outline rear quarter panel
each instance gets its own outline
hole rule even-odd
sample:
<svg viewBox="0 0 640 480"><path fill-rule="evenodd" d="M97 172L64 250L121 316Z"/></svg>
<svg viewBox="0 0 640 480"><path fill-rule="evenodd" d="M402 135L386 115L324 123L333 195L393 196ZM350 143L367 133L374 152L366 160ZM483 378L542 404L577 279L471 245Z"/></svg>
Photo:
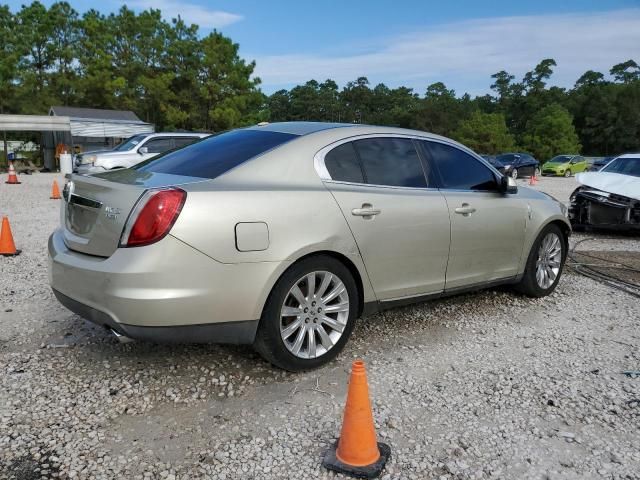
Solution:
<svg viewBox="0 0 640 480"><path fill-rule="evenodd" d="M279 275L290 264L309 254L324 251L334 252L345 256L355 265L362 279L365 303L375 299L367 273L354 238L338 205L313 168L313 155L329 141L320 137L311 142L305 138L300 143L296 140L258 158L250 161L216 179L183 186L188 194L183 211L172 229L171 234L221 263L234 264L253 262L280 262L284 268L278 269ZM265 222L268 228L269 244L267 249L259 251L239 251L236 244L235 229L237 224L243 222ZM267 288L271 289L277 278L273 278Z"/></svg>

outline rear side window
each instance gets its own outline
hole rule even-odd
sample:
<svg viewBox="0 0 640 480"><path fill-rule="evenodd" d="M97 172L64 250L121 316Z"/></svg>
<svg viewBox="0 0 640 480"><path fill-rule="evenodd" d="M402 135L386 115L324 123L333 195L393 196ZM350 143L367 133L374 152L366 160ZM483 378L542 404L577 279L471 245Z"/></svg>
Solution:
<svg viewBox="0 0 640 480"><path fill-rule="evenodd" d="M361 167L356 152L352 143L345 143L335 148L326 154L324 162L328 172L333 180L355 183L365 183Z"/></svg>
<svg viewBox="0 0 640 480"><path fill-rule="evenodd" d="M172 151L132 167L136 170L213 179L248 160L249 160L298 136L279 132L255 130L236 130L213 136L176 151Z"/></svg>
<svg viewBox="0 0 640 480"><path fill-rule="evenodd" d="M421 188L426 188L427 184L422 164L412 141L408 139L394 138L372 138L355 141L354 145L360 159L366 182L367 184Z"/></svg>
<svg viewBox="0 0 640 480"><path fill-rule="evenodd" d="M176 148L180 148L195 142L195 141L199 140L200 137L174 137L174 147Z"/></svg>
<svg viewBox="0 0 640 480"><path fill-rule="evenodd" d="M172 139L169 137L159 137L161 138L151 139L142 146L147 148L147 153L162 153L172 149L173 148Z"/></svg>
<svg viewBox="0 0 640 480"><path fill-rule="evenodd" d="M451 146L436 142L429 142L425 141L423 144L429 153L432 160L436 166L441 178L442 188L447 189L467 190L490 191L497 190L498 186L495 178L493 172L484 165L478 160L460 149Z"/></svg>

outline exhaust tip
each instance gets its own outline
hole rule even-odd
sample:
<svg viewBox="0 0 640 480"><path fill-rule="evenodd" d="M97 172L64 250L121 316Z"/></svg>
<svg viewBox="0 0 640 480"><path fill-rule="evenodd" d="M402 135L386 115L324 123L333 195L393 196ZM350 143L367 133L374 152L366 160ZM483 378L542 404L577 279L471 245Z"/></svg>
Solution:
<svg viewBox="0 0 640 480"><path fill-rule="evenodd" d="M134 342L134 339L131 338L121 334L115 330L114 329L110 329L111 333L116 337L121 344L124 344Z"/></svg>

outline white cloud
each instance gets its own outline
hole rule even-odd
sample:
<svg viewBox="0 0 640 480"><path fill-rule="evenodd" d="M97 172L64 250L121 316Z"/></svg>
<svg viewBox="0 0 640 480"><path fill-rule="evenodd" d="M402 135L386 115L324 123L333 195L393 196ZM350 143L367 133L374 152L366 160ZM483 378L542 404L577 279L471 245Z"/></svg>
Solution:
<svg viewBox="0 0 640 480"><path fill-rule="evenodd" d="M240 15L222 11L212 10L200 5L172 0L134 0L125 3L130 7L136 9L148 9L152 8L161 10L163 17L167 19L177 18L179 16L188 24L196 24L200 27L206 29L220 28L239 21L244 18Z"/></svg>
<svg viewBox="0 0 640 480"><path fill-rule="evenodd" d="M554 58L558 64L551 80L552 84L570 87L581 74L590 69L607 72L612 65L631 58L640 61L640 8L600 13L544 15L489 18L458 22L388 39L381 44L381 39L375 39L366 53L345 54L336 56L300 53L270 56L245 56L257 59L256 75L262 79L265 90L301 83L312 78L319 80L331 78L342 84L364 74L372 83L383 82L389 85L404 85L412 87L422 94L430 82L444 81L459 92L482 93L487 91L491 82L490 75L503 69L520 77L544 58ZM343 45L343 50L348 52L349 46Z"/></svg>

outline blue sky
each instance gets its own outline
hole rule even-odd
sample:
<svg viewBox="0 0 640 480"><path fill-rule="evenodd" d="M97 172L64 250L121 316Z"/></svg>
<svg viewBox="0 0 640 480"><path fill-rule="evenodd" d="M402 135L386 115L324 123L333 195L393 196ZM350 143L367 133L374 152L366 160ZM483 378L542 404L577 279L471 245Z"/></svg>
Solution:
<svg viewBox="0 0 640 480"><path fill-rule="evenodd" d="M188 22L199 24L204 34L215 27L240 44L243 57L257 61L257 73L263 80L263 89L267 94L314 78L320 81L331 77L341 84L360 76L367 76L373 85L382 82L393 87L405 84L421 94L431 82L442 81L459 93L483 94L488 91L492 73L504 69L520 77L543 58L552 57L559 63L551 83L569 87L587 68L605 72L614 64L632 58L640 62L640 0L538 0L534 2L510 1L460 1L430 2L415 0L322 1L318 2L285 0L270 2L255 0L215 1L195 0L135 0L124 2L117 0L68 0L79 12L94 8L107 13L125 4L137 11L151 7L161 9L167 18L180 14ZM13 10L18 9L22 1L8 0Z"/></svg>

